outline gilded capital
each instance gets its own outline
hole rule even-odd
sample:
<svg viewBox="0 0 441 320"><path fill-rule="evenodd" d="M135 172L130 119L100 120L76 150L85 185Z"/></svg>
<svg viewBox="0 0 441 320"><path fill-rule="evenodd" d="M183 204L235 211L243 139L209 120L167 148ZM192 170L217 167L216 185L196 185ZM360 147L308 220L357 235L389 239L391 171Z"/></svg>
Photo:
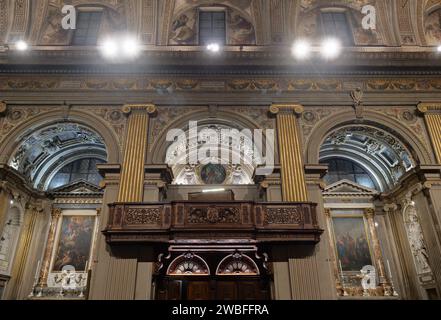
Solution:
<svg viewBox="0 0 441 320"><path fill-rule="evenodd" d="M288 113L292 112L297 115L301 115L304 111L304 107L302 105L298 104L286 105L288 104L272 104L269 110L271 114L276 115L282 112L284 113Z"/></svg>
<svg viewBox="0 0 441 320"><path fill-rule="evenodd" d="M123 113L127 114L128 115L135 111L145 111L149 114L151 115L155 113L156 113L157 109L155 105L153 104L127 104L129 105L124 105L122 109Z"/></svg>
<svg viewBox="0 0 441 320"><path fill-rule="evenodd" d="M61 216L62 212L63 211L59 208L53 208L52 213L51 211L51 215L53 219L57 219Z"/></svg>
<svg viewBox="0 0 441 320"><path fill-rule="evenodd" d="M430 111L441 111L441 102L439 103L419 103L417 107L417 108L419 112L424 114Z"/></svg>
<svg viewBox="0 0 441 320"><path fill-rule="evenodd" d="M375 212L376 211L372 208L366 208L364 211L364 213L366 217L366 218L371 219L369 218L374 218Z"/></svg>

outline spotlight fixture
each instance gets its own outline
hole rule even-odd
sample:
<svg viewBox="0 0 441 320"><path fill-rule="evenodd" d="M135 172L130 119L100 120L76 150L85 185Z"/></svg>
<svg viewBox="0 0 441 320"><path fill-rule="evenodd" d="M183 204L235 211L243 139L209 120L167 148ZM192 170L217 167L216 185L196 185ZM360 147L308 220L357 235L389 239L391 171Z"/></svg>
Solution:
<svg viewBox="0 0 441 320"><path fill-rule="evenodd" d="M140 51L140 46L136 38L131 37L127 37L123 42L123 47L122 49L124 56L129 57L134 57L138 55Z"/></svg>
<svg viewBox="0 0 441 320"><path fill-rule="evenodd" d="M340 54L342 49L342 46L339 40L334 38L328 38L323 41L321 48L321 53L323 57L323 58L328 59L328 60L337 58Z"/></svg>
<svg viewBox="0 0 441 320"><path fill-rule="evenodd" d="M28 45L25 41L21 40L19 40L19 41L15 43L15 48L19 51L24 51L28 50L29 46Z"/></svg>
<svg viewBox="0 0 441 320"><path fill-rule="evenodd" d="M218 53L220 50L220 45L217 43L211 43L207 45L206 49L211 52L214 53Z"/></svg>
<svg viewBox="0 0 441 320"><path fill-rule="evenodd" d="M440 53L441 53L441 46L440 44L437 48L437 52Z"/></svg>
<svg viewBox="0 0 441 320"><path fill-rule="evenodd" d="M308 58L311 52L311 46L309 42L305 40L299 40L295 42L292 47L292 55L297 59L302 60Z"/></svg>
<svg viewBox="0 0 441 320"><path fill-rule="evenodd" d="M119 52L119 49L117 43L112 39L106 39L100 48L103 55L104 56L107 58L115 58Z"/></svg>
<svg viewBox="0 0 441 320"><path fill-rule="evenodd" d="M14 200L10 200L10 204L13 205L14 204Z"/></svg>

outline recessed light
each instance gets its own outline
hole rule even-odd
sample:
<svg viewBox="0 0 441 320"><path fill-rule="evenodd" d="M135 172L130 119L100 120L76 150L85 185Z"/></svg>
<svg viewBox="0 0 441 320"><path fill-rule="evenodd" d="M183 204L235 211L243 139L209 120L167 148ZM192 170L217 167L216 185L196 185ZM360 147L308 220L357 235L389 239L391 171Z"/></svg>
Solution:
<svg viewBox="0 0 441 320"><path fill-rule="evenodd" d="M305 59L308 58L311 52L311 46L309 42L305 40L297 40L292 47L292 53L294 57L301 60L301 59Z"/></svg>
<svg viewBox="0 0 441 320"><path fill-rule="evenodd" d="M123 42L123 48L122 48L124 56L129 57L134 57L138 55L140 51L140 47L139 43L136 39L136 38L131 37L127 37Z"/></svg>
<svg viewBox="0 0 441 320"><path fill-rule="evenodd" d="M118 46L115 40L111 39L106 39L101 46L101 48L100 48L103 55L107 58L115 58L117 55L119 51Z"/></svg>
<svg viewBox="0 0 441 320"><path fill-rule="evenodd" d="M324 40L322 44L321 49L322 56L326 59L333 59L337 58L340 54L342 49L342 46L339 40L334 38L329 38Z"/></svg>
<svg viewBox="0 0 441 320"><path fill-rule="evenodd" d="M206 49L211 52L216 53L218 53L220 50L220 45L217 43L211 43L207 45Z"/></svg>
<svg viewBox="0 0 441 320"><path fill-rule="evenodd" d="M19 41L15 43L15 45L16 49L20 51L24 51L28 50L29 46L28 45L25 41L21 40L19 40Z"/></svg>
<svg viewBox="0 0 441 320"><path fill-rule="evenodd" d="M441 46L440 44L437 48L438 53L441 53Z"/></svg>

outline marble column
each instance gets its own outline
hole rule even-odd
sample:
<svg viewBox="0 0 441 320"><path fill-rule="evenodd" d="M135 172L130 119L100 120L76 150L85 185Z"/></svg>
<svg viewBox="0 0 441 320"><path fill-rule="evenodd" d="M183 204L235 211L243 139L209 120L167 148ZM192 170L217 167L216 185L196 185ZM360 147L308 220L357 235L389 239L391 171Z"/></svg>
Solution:
<svg viewBox="0 0 441 320"><path fill-rule="evenodd" d="M376 263L379 279L380 286L383 288L385 296L392 296L392 289L386 274L381 248L375 224L375 210L371 208L366 208L364 214L367 221L369 230L373 245L373 249L374 257Z"/></svg>
<svg viewBox="0 0 441 320"><path fill-rule="evenodd" d="M51 214L51 220L50 224L49 229L44 256L40 273L38 284L39 287L46 287L47 285L48 276L50 271L51 256L53 251L55 239L56 230L60 220L62 212L60 208L53 208Z"/></svg>
<svg viewBox="0 0 441 320"><path fill-rule="evenodd" d="M335 281L337 293L338 296L342 296L344 295L344 291L342 283L343 279L341 279L341 274L339 270L338 265L336 254L336 249L334 241L333 242L331 238L329 242L330 251L329 255L332 262L332 269ZM332 225L332 218L331 209L325 209L324 211L326 220L327 229L330 239L333 234Z"/></svg>

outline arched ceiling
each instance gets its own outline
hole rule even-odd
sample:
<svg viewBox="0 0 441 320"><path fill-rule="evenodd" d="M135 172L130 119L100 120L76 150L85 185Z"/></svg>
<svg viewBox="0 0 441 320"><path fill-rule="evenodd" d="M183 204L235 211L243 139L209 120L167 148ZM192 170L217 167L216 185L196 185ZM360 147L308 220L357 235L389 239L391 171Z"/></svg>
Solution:
<svg viewBox="0 0 441 320"><path fill-rule="evenodd" d="M232 14L232 19L241 19L239 34L243 36L242 40L245 44L270 45L292 42L296 37L315 33L315 20L318 10L329 7L342 7L349 11L356 45L383 45L388 46L411 45L432 45L441 41L440 29L438 17L441 6L438 0L390 0L386 1L374 0L356 0L352 1L340 0L329 1L317 0L274 0L268 1L250 0L73 0L68 2L76 6L94 5L103 7L105 11L105 21L102 33L126 30L137 33L144 44L157 45L177 44L169 41L174 22L184 14L188 15L198 6L225 6ZM57 0L18 0L14 1L0 0L0 43L11 42L23 38L35 45L66 45L67 38L64 30L60 28L61 7L65 1ZM361 7L366 4L374 4L377 8L378 29L374 31L365 31L360 27ZM254 29L254 36L243 34L248 22Z"/></svg>
<svg viewBox="0 0 441 320"><path fill-rule="evenodd" d="M410 152L407 148L398 138L387 132L378 128L370 126L359 126L349 125L333 132L327 137L322 146L320 152L320 160L324 161L331 158L341 158L351 160L357 163L372 174L375 178L383 191L390 189L396 185L401 177L415 166L415 161L412 157Z"/></svg>
<svg viewBox="0 0 441 320"><path fill-rule="evenodd" d="M44 189L46 181L52 174L67 163L80 158L93 157L106 160L107 154L103 139L95 132L81 125L74 123L59 123L39 129L21 139L19 145L10 160L9 165L20 172L32 183L35 188Z"/></svg>

